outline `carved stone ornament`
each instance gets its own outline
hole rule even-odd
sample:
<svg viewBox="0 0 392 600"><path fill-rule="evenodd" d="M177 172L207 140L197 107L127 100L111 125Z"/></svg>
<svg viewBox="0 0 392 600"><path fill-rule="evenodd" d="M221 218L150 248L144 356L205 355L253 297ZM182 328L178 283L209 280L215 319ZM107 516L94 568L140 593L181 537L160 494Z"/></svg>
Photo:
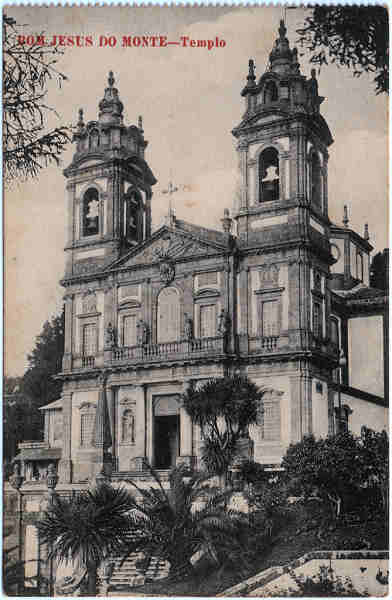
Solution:
<svg viewBox="0 0 392 600"><path fill-rule="evenodd" d="M175 268L174 264L170 261L169 260L165 260L161 262L160 267L160 278L163 283L167 285L171 283L174 279L175 275Z"/></svg>
<svg viewBox="0 0 392 600"><path fill-rule="evenodd" d="M259 272L259 279L260 287L275 285L278 285L279 281L279 267L273 264L271 265L266 265L261 268Z"/></svg>
<svg viewBox="0 0 392 600"><path fill-rule="evenodd" d="M95 292L88 290L83 296L82 304L83 308L83 313L96 313L97 311L97 300Z"/></svg>

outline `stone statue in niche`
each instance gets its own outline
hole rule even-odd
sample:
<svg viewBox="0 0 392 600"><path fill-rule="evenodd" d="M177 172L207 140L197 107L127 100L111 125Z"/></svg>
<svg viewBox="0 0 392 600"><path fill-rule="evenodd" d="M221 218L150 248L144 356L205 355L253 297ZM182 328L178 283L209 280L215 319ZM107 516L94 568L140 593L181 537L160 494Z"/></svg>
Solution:
<svg viewBox="0 0 392 600"><path fill-rule="evenodd" d="M113 348L116 344L115 334L115 330L111 322L110 321L106 329L105 338L105 347L108 348Z"/></svg>
<svg viewBox="0 0 392 600"><path fill-rule="evenodd" d="M125 410L122 416L122 434L121 438L123 442L134 443L135 441L135 418L132 410Z"/></svg>
<svg viewBox="0 0 392 600"><path fill-rule="evenodd" d="M193 322L192 318L187 314L189 313L185 313L184 316L184 327L185 339L189 340L193 339Z"/></svg>
<svg viewBox="0 0 392 600"><path fill-rule="evenodd" d="M218 334L224 337L228 336L230 332L231 324L231 320L229 314L223 309L222 309L219 315L218 320Z"/></svg>
<svg viewBox="0 0 392 600"><path fill-rule="evenodd" d="M137 341L138 345L146 345L148 342L148 325L143 319L139 319L137 325Z"/></svg>

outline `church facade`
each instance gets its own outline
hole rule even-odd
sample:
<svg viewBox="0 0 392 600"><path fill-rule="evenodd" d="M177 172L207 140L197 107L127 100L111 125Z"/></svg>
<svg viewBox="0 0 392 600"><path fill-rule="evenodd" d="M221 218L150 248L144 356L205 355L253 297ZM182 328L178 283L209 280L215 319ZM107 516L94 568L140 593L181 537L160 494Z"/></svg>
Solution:
<svg viewBox="0 0 392 600"><path fill-rule="evenodd" d="M63 391L60 399L42 409L45 414L45 441L21 444L18 459L22 464L26 492L37 495L49 463L57 466L60 490L83 488L100 471L116 480L146 476L146 462L163 471L181 462L199 468L202 442L199 430L181 405L181 395L193 381L197 386L210 378L239 373L248 375L264 392L259 421L249 428L255 461L277 468L288 446L309 433L323 437L343 427L359 435L364 425L379 430L387 427L387 299L384 292L368 286L371 247L367 227L363 236L350 229L346 211L342 226L334 225L328 217L328 150L334 139L319 109L322 103L314 70L309 80L301 74L296 49L291 50L282 21L267 71L257 80L253 61L249 61L249 70L244 89L245 113L233 132L236 141L241 185L231 212L224 210L220 232L177 219L171 210L164 225L152 233L151 216L155 178L145 156L147 147L141 118L136 127L123 124L123 108L112 72L99 107L98 120L86 123L80 110L72 162L65 170L68 210L65 286L65 344L62 371ZM370 352L366 336L376 331L380 345Z"/></svg>

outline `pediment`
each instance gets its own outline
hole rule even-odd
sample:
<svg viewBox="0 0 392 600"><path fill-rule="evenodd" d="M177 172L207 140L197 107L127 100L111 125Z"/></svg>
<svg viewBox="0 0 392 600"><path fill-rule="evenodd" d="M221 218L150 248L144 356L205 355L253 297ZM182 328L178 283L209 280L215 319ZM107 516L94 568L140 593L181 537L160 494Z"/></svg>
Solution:
<svg viewBox="0 0 392 600"><path fill-rule="evenodd" d="M192 259L221 253L225 248L219 245L211 242L198 239L193 235L183 231L177 231L170 229L165 226L160 229L148 240L139 246L130 251L127 255L118 260L108 268L114 269L119 268L123 269L127 267L132 268L132 266L157 264L165 260L176 262L177 260Z"/></svg>

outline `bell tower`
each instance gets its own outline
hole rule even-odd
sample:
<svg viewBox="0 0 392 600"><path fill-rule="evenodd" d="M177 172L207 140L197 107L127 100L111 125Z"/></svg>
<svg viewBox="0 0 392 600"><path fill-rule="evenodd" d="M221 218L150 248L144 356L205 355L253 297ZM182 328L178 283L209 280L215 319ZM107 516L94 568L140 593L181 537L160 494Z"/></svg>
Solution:
<svg viewBox="0 0 392 600"><path fill-rule="evenodd" d="M325 232L328 225L327 173L328 147L333 141L328 127L319 110L324 98L318 95L318 83L313 69L309 80L300 73L297 49L291 50L286 35L286 28L282 20L279 29L279 35L269 56L269 67L257 83L254 60L250 60L247 81L242 93L246 103L246 110L241 122L232 132L237 140L241 184L234 210L239 237L250 243L256 242L262 229L275 225L311 224L319 231Z"/></svg>
<svg viewBox="0 0 392 600"><path fill-rule="evenodd" d="M108 77L108 84L99 105L98 120L85 123L82 109L79 110L79 118L73 140L77 146L71 164L63 171L67 180L68 202L68 228L66 276L71 276L92 273L109 264L133 246L139 244L151 235L151 208L152 186L157 182L144 157L148 142L144 138L142 118L138 118L138 125L125 126L123 122L123 109L112 71Z"/></svg>
<svg viewBox="0 0 392 600"><path fill-rule="evenodd" d="M257 81L255 61L250 60L246 84L241 93L245 101L245 112L240 123L232 132L237 141L240 184L233 212L240 251L238 282L238 328L240 353L253 359L252 374L265 385L267 380L276 393L286 390L287 438L294 442L315 428L314 406L318 403L327 421L329 412L328 384L335 358L335 350L331 343L330 305L331 301L328 283L333 260L330 249L330 222L328 216L327 178L328 148L333 142L328 125L319 112L324 98L318 93L318 83L313 69L310 79L301 74L297 50L290 48L285 25L281 20L278 36L270 53L268 68ZM270 446L271 455L277 450Z"/></svg>

